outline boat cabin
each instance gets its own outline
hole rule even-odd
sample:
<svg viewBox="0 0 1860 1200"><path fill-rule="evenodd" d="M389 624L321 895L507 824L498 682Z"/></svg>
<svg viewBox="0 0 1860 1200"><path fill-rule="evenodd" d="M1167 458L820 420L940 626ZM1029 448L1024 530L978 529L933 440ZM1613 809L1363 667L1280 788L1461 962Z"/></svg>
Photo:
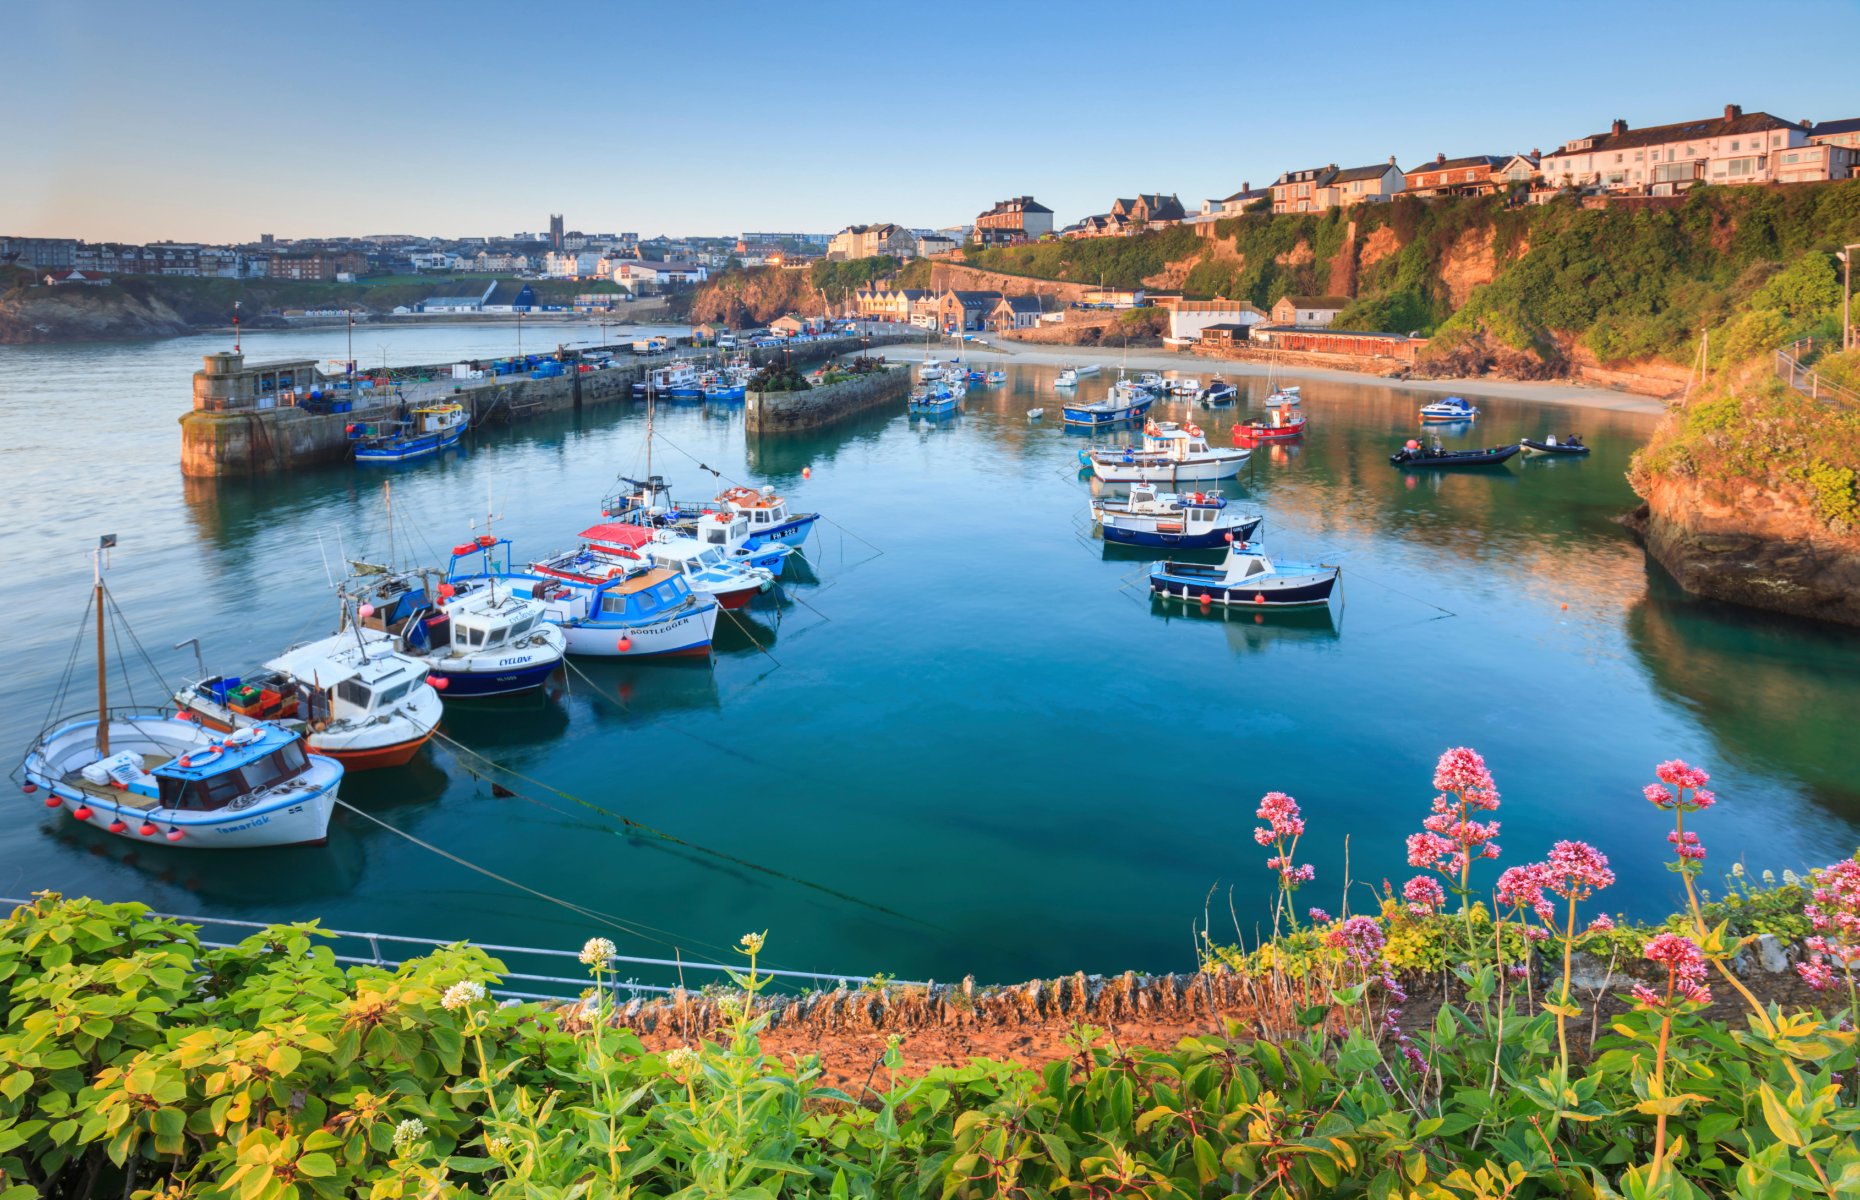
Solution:
<svg viewBox="0 0 1860 1200"><path fill-rule="evenodd" d="M293 650L267 663L266 668L294 682L303 697L305 709L300 715L310 721L359 721L395 710L414 690L424 685L425 666L392 650L389 634L376 630L352 630Z"/></svg>
<svg viewBox="0 0 1860 1200"><path fill-rule="evenodd" d="M728 549L744 543L749 535L749 522L746 516L738 512L715 512L705 514L698 523L697 536L706 545Z"/></svg>
<svg viewBox="0 0 1860 1200"><path fill-rule="evenodd" d="M600 585L598 611L604 617L648 618L681 606L692 599L693 593L681 574L665 567L653 567L611 583Z"/></svg>
<svg viewBox="0 0 1860 1200"><path fill-rule="evenodd" d="M728 505L731 510L747 517L751 537L765 532L789 520L785 500L775 494L773 488L765 486L760 491L744 487L731 488L720 495L719 500Z"/></svg>
<svg viewBox="0 0 1860 1200"><path fill-rule="evenodd" d="M183 811L212 811L222 809L239 799L284 785L307 772L310 764L302 738L274 725L258 725L233 737L251 737L243 743L227 740L218 750L198 751L155 768L154 775L158 793L149 806ZM119 791L118 800L128 798Z"/></svg>

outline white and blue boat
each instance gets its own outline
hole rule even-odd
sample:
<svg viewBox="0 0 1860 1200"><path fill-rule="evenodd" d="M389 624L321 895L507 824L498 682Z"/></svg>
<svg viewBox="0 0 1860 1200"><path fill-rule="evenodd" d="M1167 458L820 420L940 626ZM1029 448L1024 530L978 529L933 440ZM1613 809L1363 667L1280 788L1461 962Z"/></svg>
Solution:
<svg viewBox="0 0 1860 1200"><path fill-rule="evenodd" d="M695 594L678 573L638 560L610 559L585 547L531 564L527 572L511 570L509 540L499 538L489 547L474 544L473 550L482 556L476 572L455 556L450 581L456 586L495 582L527 593L543 605L544 619L562 628L569 654L596 657L708 656L719 607L713 599Z"/></svg>
<svg viewBox="0 0 1860 1200"><path fill-rule="evenodd" d="M1057 388L1075 388L1082 379L1098 374L1103 368L1097 363L1064 368L1059 373L1053 385Z"/></svg>
<svg viewBox="0 0 1860 1200"><path fill-rule="evenodd" d="M1200 427L1164 421L1146 424L1141 446L1112 447L1082 453L1082 460L1089 464L1099 480L1111 484L1209 482L1235 477L1251 455L1251 449L1242 447L1224 448L1210 446Z"/></svg>
<svg viewBox="0 0 1860 1200"><path fill-rule="evenodd" d="M1238 393L1234 385L1217 376L1210 380L1209 385L1197 394L1198 402L1207 407L1218 407L1232 404L1236 401Z"/></svg>
<svg viewBox="0 0 1860 1200"><path fill-rule="evenodd" d="M932 416L946 415L956 412L960 399L955 390L946 383L938 381L913 390L907 401L907 410L911 415Z"/></svg>
<svg viewBox="0 0 1860 1200"><path fill-rule="evenodd" d="M1004 384L1006 381L1006 375L1005 371L998 369L987 372L984 381L986 385L992 386Z"/></svg>
<svg viewBox="0 0 1860 1200"><path fill-rule="evenodd" d="M721 549L730 562L767 571L774 578L781 578L788 557L795 552L795 547L779 541L768 541L748 535L749 520L746 515L733 511L708 511L691 521L676 526L705 545Z"/></svg>
<svg viewBox="0 0 1860 1200"><path fill-rule="evenodd" d="M749 521L749 538L797 547L803 543L820 517L820 513L791 513L784 499L770 485L758 489L739 486L727 489L717 496L717 502L733 513L741 514Z"/></svg>
<svg viewBox="0 0 1860 1200"><path fill-rule="evenodd" d="M497 582L458 584L447 582L438 570L393 572L356 564L358 573L344 583L345 613L368 629L387 633L398 652L426 664L429 683L451 700L517 694L541 687L560 665L567 651L563 631L546 621L541 603ZM454 548L454 553L475 554L479 548L475 542Z"/></svg>
<svg viewBox="0 0 1860 1200"><path fill-rule="evenodd" d="M1155 396L1120 382L1105 399L1099 401L1064 405L1062 409L1065 425L1089 427L1115 424L1141 419L1155 402Z"/></svg>
<svg viewBox="0 0 1860 1200"><path fill-rule="evenodd" d="M1093 502L1091 511L1106 543L1185 549L1218 549L1231 542L1246 542L1253 537L1264 517L1233 511L1226 499L1213 493L1159 493L1152 484L1133 485L1128 501L1101 497Z"/></svg>
<svg viewBox="0 0 1860 1200"><path fill-rule="evenodd" d="M1327 605L1340 573L1340 567L1319 564L1275 563L1261 545L1237 540L1230 545L1223 562L1217 565L1170 561L1155 564L1150 572L1151 590L1156 597L1237 608L1283 608Z"/></svg>
<svg viewBox="0 0 1860 1200"><path fill-rule="evenodd" d="M707 372L700 378L700 390L703 397L707 402L719 402L742 401L746 396L746 378L738 377L733 372Z"/></svg>
<svg viewBox="0 0 1860 1200"><path fill-rule="evenodd" d="M703 390L699 375L694 366L687 361L679 360L654 370L649 375L650 392L664 398L676 400L703 399Z"/></svg>
<svg viewBox="0 0 1860 1200"><path fill-rule="evenodd" d="M110 709L103 643L99 637L97 667L99 711L56 721L30 744L21 766L22 787L29 795L44 791L43 804L121 838L193 849L241 849L323 843L344 770L340 762L307 752L302 734L266 721L232 732L214 731L169 710ZM115 608L103 584L103 554L117 543L112 535L102 538L94 554L94 606Z"/></svg>
<svg viewBox="0 0 1860 1200"><path fill-rule="evenodd" d="M469 425L469 417L462 405L449 402L413 408L409 421L380 422L350 427L350 435L354 440L354 459L359 464L380 464L404 462L431 456L458 444Z"/></svg>
<svg viewBox="0 0 1860 1200"><path fill-rule="evenodd" d="M1480 410L1461 397L1451 396L1424 406L1418 411L1423 423L1445 423L1474 420L1478 415Z"/></svg>

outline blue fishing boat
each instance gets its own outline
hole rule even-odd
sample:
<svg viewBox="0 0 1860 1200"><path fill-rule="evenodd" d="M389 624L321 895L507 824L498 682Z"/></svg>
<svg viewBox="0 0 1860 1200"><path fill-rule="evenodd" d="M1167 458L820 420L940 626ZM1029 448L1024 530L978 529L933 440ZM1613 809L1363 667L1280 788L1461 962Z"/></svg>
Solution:
<svg viewBox="0 0 1860 1200"><path fill-rule="evenodd" d="M956 411L959 403L959 398L953 389L944 384L933 383L912 391L907 401L907 410L911 415L930 416L947 415Z"/></svg>
<svg viewBox="0 0 1860 1200"><path fill-rule="evenodd" d="M749 538L795 546L803 543L820 517L820 513L791 513L784 499L769 485L758 489L739 486L727 489L718 495L717 502L733 513L741 514L749 521Z"/></svg>
<svg viewBox="0 0 1860 1200"><path fill-rule="evenodd" d="M702 400L703 390L698 372L692 364L682 359L654 370L649 374L649 392L660 397L675 400Z"/></svg>
<svg viewBox="0 0 1860 1200"><path fill-rule="evenodd" d="M1105 399L1093 402L1065 405L1062 409L1065 425L1089 427L1115 424L1141 419L1157 398L1152 394L1120 381Z"/></svg>
<svg viewBox="0 0 1860 1200"><path fill-rule="evenodd" d="M528 571L512 571L508 539L498 538L487 545L472 543L470 556L453 555L449 579L456 587L497 583L542 603L544 619L561 628L570 654L601 657L708 656L719 607L713 599L695 594L678 572L651 565L646 559L604 555L587 546L532 563Z"/></svg>
<svg viewBox="0 0 1860 1200"><path fill-rule="evenodd" d="M1150 573L1152 594L1163 599L1182 599L1211 606L1256 607L1264 608L1327 605L1340 573L1340 567L1316 564L1275 563L1258 544L1237 540L1231 544L1223 562L1217 565L1170 561L1155 564Z"/></svg>
<svg viewBox="0 0 1860 1200"><path fill-rule="evenodd" d="M1263 521L1263 516L1244 514L1231 510L1227 500L1213 493L1158 493L1152 484L1133 485L1128 501L1103 497L1093 501L1091 512L1107 543L1185 549L1218 549L1231 542L1248 542Z"/></svg>
<svg viewBox="0 0 1860 1200"><path fill-rule="evenodd" d="M359 464L378 464L402 462L432 456L459 443L469 424L469 418L462 404L448 402L414 408L408 421L377 422L349 427L349 434L354 441L354 459Z"/></svg>
<svg viewBox="0 0 1860 1200"><path fill-rule="evenodd" d="M343 585L346 618L389 635L394 649L426 665L428 682L442 691L447 700L517 694L541 687L561 663L567 650L563 632L547 622L541 602L496 582L456 584L446 581L438 569L395 572L362 568ZM476 541L453 548L455 555L477 553Z"/></svg>
<svg viewBox="0 0 1860 1200"><path fill-rule="evenodd" d="M984 382L991 386L1004 384L1006 381L1006 373L1002 370L997 369L989 371L986 375Z"/></svg>

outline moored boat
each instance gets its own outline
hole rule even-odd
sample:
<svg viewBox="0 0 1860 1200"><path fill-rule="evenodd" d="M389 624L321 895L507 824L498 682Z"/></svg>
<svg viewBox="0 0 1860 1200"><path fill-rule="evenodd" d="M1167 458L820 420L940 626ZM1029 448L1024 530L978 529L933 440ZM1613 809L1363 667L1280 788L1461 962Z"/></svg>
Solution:
<svg viewBox="0 0 1860 1200"><path fill-rule="evenodd" d="M103 582L103 554L117 543L113 534L99 540L94 559L98 711L56 720L29 745L20 768L24 790L31 795L44 790L43 803L126 840L149 841L193 849L230 849L323 843L344 771L340 762L307 752L301 732L266 722L222 736L177 712L109 708L105 648L106 607L115 610Z"/></svg>
<svg viewBox="0 0 1860 1200"><path fill-rule="evenodd" d="M1264 518L1234 511L1225 499L1215 494L1193 493L1159 493L1152 484L1133 485L1128 500L1097 498L1090 509L1106 543L1188 549L1219 548L1228 542L1249 540Z"/></svg>
<svg viewBox="0 0 1860 1200"><path fill-rule="evenodd" d="M408 422L397 421L350 427L350 435L354 440L354 459L359 464L382 464L409 461L435 455L457 444L469 426L469 418L462 404L443 403L417 407L412 410Z"/></svg>
<svg viewBox="0 0 1860 1200"><path fill-rule="evenodd" d="M1420 419L1425 423L1444 423L1474 420L1478 415L1480 410L1461 397L1451 396L1441 400L1427 404L1419 410Z"/></svg>
<svg viewBox="0 0 1860 1200"><path fill-rule="evenodd" d="M1217 376L1211 379L1208 385L1197 394L1197 401L1205 407L1219 407L1232 404L1237 400L1238 389L1232 384Z"/></svg>
<svg viewBox="0 0 1860 1200"><path fill-rule="evenodd" d="M1263 608L1327 605L1341 570L1332 565L1274 562L1261 545L1235 540L1219 565L1169 561L1156 564L1150 574L1152 594L1165 599L1180 599L1212 606L1256 607Z"/></svg>
<svg viewBox="0 0 1860 1200"><path fill-rule="evenodd" d="M1535 455L1556 456L1581 456L1590 453L1590 447L1583 443L1579 435L1571 435L1559 440L1556 435L1551 435L1545 440L1524 439L1520 440L1520 447L1527 456Z"/></svg>
<svg viewBox="0 0 1860 1200"><path fill-rule="evenodd" d="M1065 388L1076 387L1082 379L1097 375L1102 369L1101 364L1085 364L1087 365L1072 366L1062 369L1055 380L1054 387Z"/></svg>
<svg viewBox="0 0 1860 1200"><path fill-rule="evenodd" d="M1145 394L1132 398L1122 398L1115 392L1101 401L1064 405L1062 409L1065 424L1077 426L1095 426L1115 424L1143 418L1154 402L1154 398Z"/></svg>
<svg viewBox="0 0 1860 1200"><path fill-rule="evenodd" d="M955 412L960 400L954 389L947 382L938 381L929 383L913 390L907 399L907 412L914 415L940 416Z"/></svg>
<svg viewBox="0 0 1860 1200"><path fill-rule="evenodd" d="M1303 437L1309 419L1301 412L1284 405L1270 409L1261 419L1238 422L1232 428L1231 434L1235 445L1252 445L1262 443L1293 441Z"/></svg>
<svg viewBox="0 0 1860 1200"><path fill-rule="evenodd" d="M1193 424L1184 427L1172 422L1152 422L1145 428L1142 446L1091 451L1088 455L1094 474L1105 483L1156 483L1209 482L1234 477L1251 455L1245 448L1218 448L1210 446L1202 430Z"/></svg>
<svg viewBox="0 0 1860 1200"><path fill-rule="evenodd" d="M567 644L560 630L546 621L541 603L493 581L462 586L449 583L438 569L398 572L356 564L357 573L344 583L343 593L355 606L345 605L345 615L366 628L388 633L396 650L427 665L429 682L451 700L516 694L541 687L562 663ZM454 549L474 553L477 543Z"/></svg>
<svg viewBox="0 0 1860 1200"><path fill-rule="evenodd" d="M1006 383L1006 373L1002 370L997 369L988 371L985 377L985 384L992 386Z"/></svg>
<svg viewBox="0 0 1860 1200"><path fill-rule="evenodd" d="M1392 465L1405 468L1447 468L1497 466L1502 465L1519 452L1520 447L1515 444L1478 449L1460 450L1445 450L1437 443L1424 448L1417 440L1411 439L1406 445L1388 458Z"/></svg>
<svg viewBox="0 0 1860 1200"><path fill-rule="evenodd" d="M1177 374L1167 380L1167 389L1170 394L1188 396L1200 396L1203 391L1201 383L1198 377Z"/></svg>
<svg viewBox="0 0 1860 1200"><path fill-rule="evenodd" d="M649 386L650 392L667 399L681 400L702 399L703 389L699 373L689 361L677 360L672 363L653 370L649 376Z"/></svg>
<svg viewBox="0 0 1860 1200"><path fill-rule="evenodd" d="M569 654L598 657L708 656L719 607L712 598L694 593L680 574L641 559L605 558L586 546L536 562L527 573L510 570L509 540L499 538L492 547L482 547L483 561L460 570L460 560L454 559L451 580L456 586L492 580L523 590L543 605L545 618L563 629ZM497 546L503 547L501 564L492 556Z"/></svg>
<svg viewBox="0 0 1860 1200"><path fill-rule="evenodd" d="M781 542L791 546L799 546L805 541L815 522L820 519L820 513L792 513L785 500L769 485L759 489L743 486L732 487L718 494L716 501L730 511L746 516L749 523L749 536L753 539Z"/></svg>

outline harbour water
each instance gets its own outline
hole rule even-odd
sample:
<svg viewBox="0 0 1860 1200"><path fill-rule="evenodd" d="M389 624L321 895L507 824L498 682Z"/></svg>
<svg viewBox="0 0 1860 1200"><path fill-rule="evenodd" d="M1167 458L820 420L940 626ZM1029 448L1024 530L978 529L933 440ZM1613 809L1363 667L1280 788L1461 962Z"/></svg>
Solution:
<svg viewBox="0 0 1860 1200"><path fill-rule="evenodd" d="M745 930L767 928L777 966L938 979L1187 967L1194 921L1212 909L1217 937L1260 922L1273 881L1251 836L1258 797L1276 788L1302 801L1317 879L1300 898L1337 912L1347 865L1353 909L1373 908L1372 888L1408 878L1401 842L1427 812L1431 763L1447 745L1484 752L1503 793L1500 867L1541 856L1557 837L1586 837L1611 855L1621 876L1606 906L1651 916L1673 903L1663 816L1639 797L1656 761L1678 755L1712 770L1721 802L1701 822L1710 882L1731 866L1799 870L1851 852L1860 834L1860 790L1845 758L1860 697L1860 637L1685 598L1613 520L1635 502L1622 474L1653 417L1473 395L1485 414L1454 446L1580 431L1592 457L1449 475L1397 472L1386 461L1430 395L1333 380L1305 384L1311 431L1302 445L1262 450L1226 495L1266 513L1265 544L1286 558L1342 563L1344 596L1329 618L1167 611L1146 597L1143 553L1107 550L1091 533L1076 451L1093 440L1061 428L1052 368L1008 364L1006 386L972 389L961 416L933 422L880 412L810 437L746 445L740 409L662 408L653 467L687 500L714 493L716 479L771 484L824 521L806 550L812 570L721 629L715 664L589 663L523 702L448 708L446 736L536 781L503 796L457 752L435 746L404 770L350 775L344 799L455 859L340 811L326 847L217 855L122 843L15 794L0 827L0 895L44 888L245 919L310 919L349 929L570 947L601 931L631 954L713 957ZM11 764L43 722L74 643L96 534L119 534L110 587L170 685L194 671L181 639L200 637L209 669L233 673L334 624L324 559L390 552L380 484L392 478L396 554L430 561L493 511L521 555L568 545L619 475L643 471L643 413L630 406L488 432L446 460L385 471L332 467L256 483L183 481L175 428L198 357L228 341L215 336L136 344L0 348L0 449L10 513L0 599L11 620L0 741ZM356 358L405 364L511 352L513 328L358 329ZM247 334L248 357L343 357L344 330ZM456 859L620 921L624 931L499 883ZM524 348L595 337L594 329L534 327ZM626 831L618 813L734 859ZM1194 414L1219 444L1234 417ZM134 698L162 698L143 671Z"/></svg>

